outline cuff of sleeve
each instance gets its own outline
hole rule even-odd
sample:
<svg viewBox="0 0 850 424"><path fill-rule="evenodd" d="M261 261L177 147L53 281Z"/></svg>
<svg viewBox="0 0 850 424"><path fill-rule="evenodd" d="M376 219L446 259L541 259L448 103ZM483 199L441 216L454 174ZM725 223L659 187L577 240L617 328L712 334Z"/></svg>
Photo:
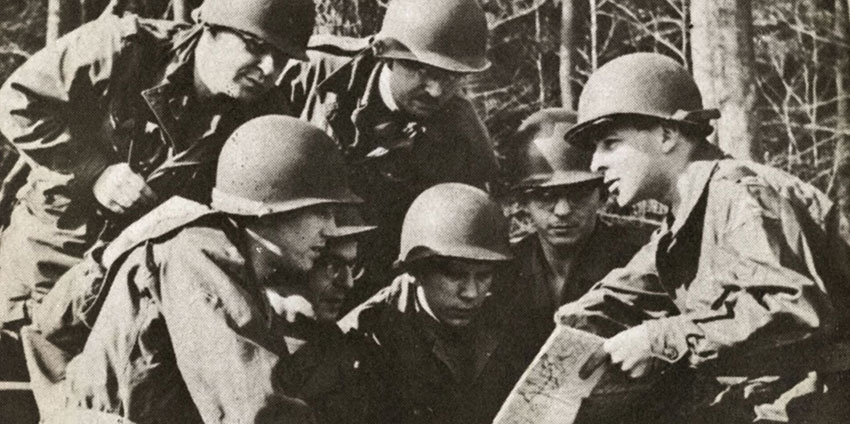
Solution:
<svg viewBox="0 0 850 424"><path fill-rule="evenodd" d="M679 361L690 352L684 323L682 322L681 317L673 317L647 321L643 325L647 326L647 332L649 337L651 354L656 357L668 363L674 363Z"/></svg>

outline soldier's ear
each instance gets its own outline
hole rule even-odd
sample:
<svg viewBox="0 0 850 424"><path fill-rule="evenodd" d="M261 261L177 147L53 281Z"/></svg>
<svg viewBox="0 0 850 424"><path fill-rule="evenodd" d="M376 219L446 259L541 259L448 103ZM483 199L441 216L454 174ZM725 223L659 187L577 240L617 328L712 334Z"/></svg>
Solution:
<svg viewBox="0 0 850 424"><path fill-rule="evenodd" d="M385 51L386 51L386 43L382 40L378 39L373 41L370 46L372 52L375 56L380 58Z"/></svg>
<svg viewBox="0 0 850 424"><path fill-rule="evenodd" d="M510 214L510 218L517 221L518 223L528 225L530 218L531 220L531 215L528 209L527 202L526 200L522 200L517 203L516 207L512 210Z"/></svg>
<svg viewBox="0 0 850 424"><path fill-rule="evenodd" d="M681 140L680 134L677 128L669 123L665 122L661 124L661 133L662 137L661 142L661 151L665 154L669 154Z"/></svg>

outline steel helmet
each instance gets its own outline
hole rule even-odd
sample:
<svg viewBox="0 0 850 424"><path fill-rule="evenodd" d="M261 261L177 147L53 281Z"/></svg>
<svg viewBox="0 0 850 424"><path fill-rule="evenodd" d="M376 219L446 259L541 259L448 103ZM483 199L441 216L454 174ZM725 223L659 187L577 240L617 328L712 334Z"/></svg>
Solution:
<svg viewBox="0 0 850 424"><path fill-rule="evenodd" d="M585 142L578 136L589 128L601 123L610 122L610 118L620 115L638 115L680 122L700 127L708 127L708 120L719 118L720 114L717 109L704 109L700 92L693 78L687 70L672 58L656 53L634 53L617 58L605 64L592 74L585 85L579 99L578 114L578 123L566 134L565 138L576 143Z"/></svg>
<svg viewBox="0 0 850 424"><path fill-rule="evenodd" d="M402 59L411 60L454 72L480 72L491 66L486 54L488 31L486 18L483 10L477 0L391 0L387 8L380 32L376 35L373 46L376 56L391 59Z"/></svg>
<svg viewBox="0 0 850 424"><path fill-rule="evenodd" d="M331 238L339 238L356 237L365 235L378 227L366 225L357 207L353 205L342 205L335 208L334 213L336 224L336 229L327 234Z"/></svg>
<svg viewBox="0 0 850 424"><path fill-rule="evenodd" d="M411 205L404 219L401 233L400 252L397 264L407 264L422 259L435 256L459 258L482 261L504 261L512 258L508 237L508 229L507 222L500 208L483 190L460 183L445 183L431 187L420 194Z"/></svg>
<svg viewBox="0 0 850 424"><path fill-rule="evenodd" d="M536 112L527 118L519 127L515 139L513 173L515 191L538 187L551 187L577 184L602 179L602 175L590 171L592 155L590 151L576 147L569 143L564 143L564 135L576 121L576 113L566 108L548 108Z"/></svg>
<svg viewBox="0 0 850 424"><path fill-rule="evenodd" d="M223 146L218 162L215 187L212 192L212 208L232 215L259 216L290 211L318 204L344 204L361 202L359 198L351 192L346 180L345 166L340 153L331 138L315 126L295 118L279 115L268 115L250 120L235 130Z"/></svg>
<svg viewBox="0 0 850 424"><path fill-rule="evenodd" d="M290 57L301 60L308 60L306 53L307 42L312 33L315 20L315 4L310 0L205 0L198 10L197 19L204 24L223 26L251 34L271 44Z"/></svg>

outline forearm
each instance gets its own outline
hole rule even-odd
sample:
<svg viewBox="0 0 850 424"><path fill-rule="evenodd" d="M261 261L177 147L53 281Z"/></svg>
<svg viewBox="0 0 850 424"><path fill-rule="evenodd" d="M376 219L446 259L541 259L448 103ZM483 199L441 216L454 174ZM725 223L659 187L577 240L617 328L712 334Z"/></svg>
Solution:
<svg viewBox="0 0 850 424"><path fill-rule="evenodd" d="M613 270L601 281L577 301L563 306L556 314L557 323L608 337L649 320L677 314L677 308L661 285L654 263L656 245L654 239L638 252L625 267Z"/></svg>
<svg viewBox="0 0 850 424"><path fill-rule="evenodd" d="M112 21L85 26L38 52L12 74L0 89L0 132L35 165L52 171L57 179L66 179L65 185L77 185L89 186L106 165L106 153L97 137L102 96L107 87L114 59L119 49L120 38L114 27L119 23Z"/></svg>

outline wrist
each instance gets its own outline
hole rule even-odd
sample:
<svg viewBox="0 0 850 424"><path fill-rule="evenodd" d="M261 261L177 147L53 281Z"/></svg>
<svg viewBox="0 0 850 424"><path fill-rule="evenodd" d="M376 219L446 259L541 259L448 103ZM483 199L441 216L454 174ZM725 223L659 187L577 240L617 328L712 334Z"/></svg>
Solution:
<svg viewBox="0 0 850 424"><path fill-rule="evenodd" d="M680 316L646 321L642 324L647 328L647 334L649 339L650 351L653 356L668 363L675 363L679 361L689 353L689 349L686 338L683 333Z"/></svg>

